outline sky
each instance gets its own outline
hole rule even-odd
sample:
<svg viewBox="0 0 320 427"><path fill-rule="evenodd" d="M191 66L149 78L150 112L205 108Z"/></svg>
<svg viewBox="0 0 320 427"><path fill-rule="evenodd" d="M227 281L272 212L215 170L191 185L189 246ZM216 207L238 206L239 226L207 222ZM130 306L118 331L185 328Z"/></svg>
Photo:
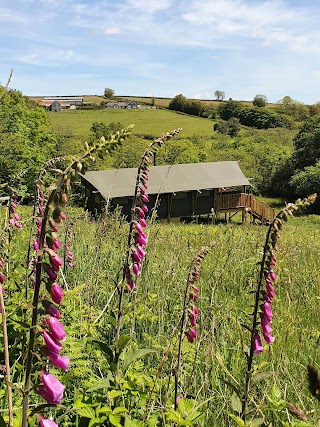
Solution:
<svg viewBox="0 0 320 427"><path fill-rule="evenodd" d="M14 71L10 87L20 90L26 95L80 95L91 94L102 95L105 87L113 89L116 95L171 97L181 93L188 98L214 99L214 90L225 91L226 99L251 100L257 94L264 94L270 102L276 102L286 96L303 103L310 104L320 101L320 0L93 0L0 0L0 83L5 85L12 67Z"/></svg>

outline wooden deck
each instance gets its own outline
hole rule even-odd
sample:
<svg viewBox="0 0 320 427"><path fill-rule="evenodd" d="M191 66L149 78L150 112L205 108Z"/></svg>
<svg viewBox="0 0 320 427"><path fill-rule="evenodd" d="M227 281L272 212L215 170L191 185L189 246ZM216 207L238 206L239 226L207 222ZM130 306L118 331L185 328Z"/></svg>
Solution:
<svg viewBox="0 0 320 427"><path fill-rule="evenodd" d="M260 220L262 224L267 224L271 222L275 217L275 211L264 203L254 196L250 194L242 193L236 194L224 194L218 195L216 200L215 209L216 214L223 213L237 212L241 211L242 213L243 222L247 221L246 220L246 215L249 214L251 224L255 219Z"/></svg>

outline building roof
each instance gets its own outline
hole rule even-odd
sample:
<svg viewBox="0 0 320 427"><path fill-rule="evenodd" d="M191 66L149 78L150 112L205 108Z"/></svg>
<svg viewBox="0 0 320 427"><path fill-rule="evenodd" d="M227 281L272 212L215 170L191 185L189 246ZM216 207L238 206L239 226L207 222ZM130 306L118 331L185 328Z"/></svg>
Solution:
<svg viewBox="0 0 320 427"><path fill-rule="evenodd" d="M232 187L251 185L242 172L237 161L226 161L224 162L181 164L158 166L150 167L148 186L148 194L154 194L173 193L185 191L211 189L215 188ZM133 196L134 192L137 172L137 168L122 169L88 172L82 177L87 181L106 199L120 197Z"/></svg>

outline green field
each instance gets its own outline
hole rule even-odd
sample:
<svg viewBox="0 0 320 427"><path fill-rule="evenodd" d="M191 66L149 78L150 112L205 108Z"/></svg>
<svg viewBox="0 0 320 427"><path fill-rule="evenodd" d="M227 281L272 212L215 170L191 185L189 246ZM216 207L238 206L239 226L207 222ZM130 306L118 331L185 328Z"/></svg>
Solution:
<svg viewBox="0 0 320 427"><path fill-rule="evenodd" d="M107 125L113 122L119 122L126 126L135 124L134 133L139 134L148 134L156 136L160 136L161 133L172 130L179 127L183 128L181 136L191 136L195 134L204 135L212 135L213 131L213 122L208 119L188 116L170 111L154 109L120 110L112 110L103 109L99 110L86 110L64 111L60 113L48 113L51 122L54 130L57 131L63 127L72 129L76 137L88 137L91 125L95 122L102 122Z"/></svg>

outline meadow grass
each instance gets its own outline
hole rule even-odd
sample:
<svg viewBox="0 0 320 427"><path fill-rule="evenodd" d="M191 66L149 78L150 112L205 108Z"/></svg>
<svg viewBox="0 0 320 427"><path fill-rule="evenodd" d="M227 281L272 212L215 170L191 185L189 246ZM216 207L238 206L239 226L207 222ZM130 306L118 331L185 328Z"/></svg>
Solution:
<svg viewBox="0 0 320 427"><path fill-rule="evenodd" d="M231 401L235 390L242 396L246 364L244 354L249 345L249 334L242 325L248 323L253 304L253 292L258 272L257 263L260 259L266 228L261 226L217 225L152 224L147 257L138 285L138 292L127 297L125 306L124 331L133 337L132 348L152 348L156 350L156 354L134 365L128 376L144 375L148 372L154 374L165 347L171 342L172 346L160 377L157 389L156 406L165 405L169 383L173 382L171 371L175 363L177 339L171 335L181 313L183 294L190 262L201 246L215 240L215 246L203 262L200 283L200 297L197 304L201 310L198 337L194 345L184 342L182 368L180 378L179 393L196 399L200 402L209 401L204 407L206 417L197 425L215 427L232 425L228 414L233 412ZM312 364L319 368L319 337L320 321L319 317L320 243L320 218L313 216L293 219L282 229L278 255L276 294L274 301L274 314L273 329L276 340L270 350L255 358L255 374L261 374L261 380L254 385L252 392L254 412L250 415L266 413L265 405L274 390L278 390L281 398L293 403L306 412L314 423L319 413L316 402L307 391L307 365ZM93 320L104 307L121 275L128 225L118 217L92 223L86 216L75 221L73 241L73 246L76 256L76 269L66 275L69 287L75 289L82 307L87 307L81 322L73 317L80 329L88 331L88 312ZM90 361L85 354L71 364L67 380L83 389L96 381L96 376L85 374L84 364L90 372ZM110 305L98 324L102 331L110 330L109 316L116 310L116 299L112 298ZM78 340L73 323L69 333L73 345ZM281 422L271 413L269 418L278 426ZM283 414L282 419L293 420L289 414ZM106 341L111 336L105 333ZM83 373L78 372L81 365Z"/></svg>
<svg viewBox="0 0 320 427"><path fill-rule="evenodd" d="M119 122L126 126L134 124L134 133L158 136L164 132L182 127L181 136L206 135L213 135L213 122L208 119L190 116L166 110L150 109L138 109L126 110L128 109L118 110L100 109L98 110L79 110L69 111L65 110L59 113L49 112L48 115L54 131L58 132L60 128L70 128L73 132L75 137L79 138L88 137L90 132L90 128L94 122L102 122L107 125L113 122Z"/></svg>

